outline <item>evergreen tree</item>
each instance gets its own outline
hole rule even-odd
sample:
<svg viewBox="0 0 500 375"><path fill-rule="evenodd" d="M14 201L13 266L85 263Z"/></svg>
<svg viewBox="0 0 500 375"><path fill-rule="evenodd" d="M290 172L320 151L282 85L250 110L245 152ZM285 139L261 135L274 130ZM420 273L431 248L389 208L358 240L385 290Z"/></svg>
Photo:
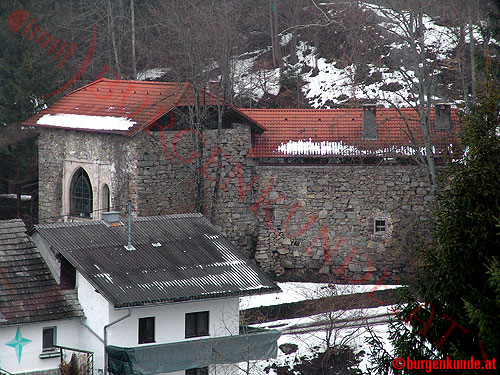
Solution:
<svg viewBox="0 0 500 375"><path fill-rule="evenodd" d="M44 10L39 5L35 7L32 1L11 1L7 2L0 2L0 125L4 126L24 120L41 109L45 104L41 98L53 90L58 76L56 65L50 56L34 40L29 40L27 34L23 39L20 35L24 29L24 24L18 32L14 33L8 23L9 17L16 9L24 9L34 16L38 24L43 23Z"/></svg>
<svg viewBox="0 0 500 375"><path fill-rule="evenodd" d="M59 75L56 62L36 42L36 37L29 40L29 31L23 38L21 34L31 19L43 27L46 11L42 3L34 1L0 1L0 193L7 193L28 194L32 196L31 206L28 213L18 197L16 210L13 212L5 208L1 210L1 219L16 217L22 217L28 223L36 222L37 170L37 158L36 137L25 129L19 128L19 123L39 111L46 105L50 103L44 101L42 97L51 92L58 86L57 79ZM17 10L25 11L28 16L24 22L20 21L19 29L15 31L12 14Z"/></svg>
<svg viewBox="0 0 500 375"><path fill-rule="evenodd" d="M500 212L500 91L498 85L489 79L479 96L477 104L471 105L461 118L463 154L460 158L451 161L443 176L442 187L436 198L433 237L430 245L420 247L420 253L423 260L418 284L412 289L407 289L402 301L398 315L390 326L390 338L396 353L388 353L383 350L381 342L375 336L371 341L375 366L371 373L386 374L391 367L391 361L394 357L417 359L442 359L448 357L455 359L479 359L500 357L500 230L499 226ZM399 372L406 374L421 373L421 370L405 370Z"/></svg>

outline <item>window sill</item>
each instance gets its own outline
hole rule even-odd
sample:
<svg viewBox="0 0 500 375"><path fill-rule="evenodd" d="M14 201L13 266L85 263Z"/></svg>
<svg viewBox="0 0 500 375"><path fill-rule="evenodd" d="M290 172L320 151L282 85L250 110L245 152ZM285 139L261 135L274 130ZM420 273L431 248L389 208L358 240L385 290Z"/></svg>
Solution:
<svg viewBox="0 0 500 375"><path fill-rule="evenodd" d="M58 350L50 350L52 351L47 351L40 353L39 357L40 359L44 359L51 358L60 357L60 351Z"/></svg>
<svg viewBox="0 0 500 375"><path fill-rule="evenodd" d="M197 338L210 337L210 334L202 334L202 335L186 336L185 335L185 339L193 339Z"/></svg>
<svg viewBox="0 0 500 375"><path fill-rule="evenodd" d="M69 214L68 216L67 214L67 221L74 222L80 222L93 221L93 218L89 217L82 216L78 216Z"/></svg>

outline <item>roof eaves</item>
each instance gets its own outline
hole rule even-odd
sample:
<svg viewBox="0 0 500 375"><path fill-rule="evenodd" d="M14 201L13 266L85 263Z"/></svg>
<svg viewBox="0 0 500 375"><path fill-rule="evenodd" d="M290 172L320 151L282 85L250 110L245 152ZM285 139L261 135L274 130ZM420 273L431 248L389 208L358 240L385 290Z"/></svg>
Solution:
<svg viewBox="0 0 500 375"><path fill-rule="evenodd" d="M267 128L256 120L247 115L242 111L238 108L231 104L229 104L229 107L244 118L248 120L251 124L254 124L257 129L261 131L259 132L262 133L267 130L269 130Z"/></svg>
<svg viewBox="0 0 500 375"><path fill-rule="evenodd" d="M101 133L110 134L123 135L127 136L132 134L127 131L119 130L113 130L93 129L81 128L69 127L59 126L47 125L43 125L37 124L36 127L39 128L56 129L81 131L95 133Z"/></svg>
<svg viewBox="0 0 500 375"><path fill-rule="evenodd" d="M267 287L240 291L224 292L218 292L214 293L197 295L193 296L179 297L157 300L132 301L130 302L114 304L114 308L118 309L123 308L157 305L186 302L202 300L207 300L219 298L240 297L262 294L266 294L278 292L282 291L277 285L274 287Z"/></svg>

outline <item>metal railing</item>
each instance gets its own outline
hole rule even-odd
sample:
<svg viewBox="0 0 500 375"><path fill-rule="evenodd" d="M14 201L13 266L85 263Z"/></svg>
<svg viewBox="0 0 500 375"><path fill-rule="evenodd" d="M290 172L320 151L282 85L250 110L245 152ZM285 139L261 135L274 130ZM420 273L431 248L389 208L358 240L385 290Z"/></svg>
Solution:
<svg viewBox="0 0 500 375"><path fill-rule="evenodd" d="M84 362L80 365L82 365L83 369L82 375L93 375L94 371L94 361L93 357L94 353L91 351L69 347L57 345L55 345L54 348L59 349L60 355L60 362L63 363L64 359L64 350L82 354L84 357Z"/></svg>

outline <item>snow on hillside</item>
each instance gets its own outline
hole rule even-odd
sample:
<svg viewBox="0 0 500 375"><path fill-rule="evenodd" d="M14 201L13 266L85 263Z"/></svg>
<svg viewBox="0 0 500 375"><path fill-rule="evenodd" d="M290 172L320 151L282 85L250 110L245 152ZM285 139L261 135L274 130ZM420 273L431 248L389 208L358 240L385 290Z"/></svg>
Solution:
<svg viewBox="0 0 500 375"><path fill-rule="evenodd" d="M255 69L254 65L259 56L270 50L269 49L255 51L250 58L248 53L233 61L233 70L234 84L233 89L235 94L246 97L251 96L253 100L257 100L263 97L266 92L272 95L278 95L280 87L279 82L280 75L279 68L271 69Z"/></svg>
<svg viewBox="0 0 500 375"><path fill-rule="evenodd" d="M306 72L300 74L303 82L302 91L313 108L329 108L335 105L343 104L349 100L375 100L379 106L408 106L414 102L411 86L415 83L415 72L404 67L394 70L381 66L368 65L370 75L377 73L382 78L376 82L368 84L355 82L356 64L339 67L336 61L328 61L323 57L317 55L317 50L306 41L300 41L297 49L298 63L295 68ZM260 69L254 64L263 53L268 52L269 48L254 52L253 57L247 58L248 54L234 61L235 93L246 97L250 92L255 101L259 99L266 93L275 95L280 91L279 76L279 69L264 70ZM437 23L431 16L424 16L423 21L425 29L424 34L425 44L427 49L434 52L437 59L442 60L453 58L452 54L458 43L457 30ZM391 38L393 52L398 50L404 54L408 45L405 41L404 27L400 18L406 16L404 12L398 13L388 8L363 2L363 8L365 12L374 12L380 19L379 25L386 30L386 38ZM473 38L481 43L483 39L478 26L474 26ZM291 34L282 35L281 44L285 45L291 41ZM448 99L446 98L432 97L436 101ZM312 68L316 66L319 72L315 75ZM435 68L434 73L440 73L439 68ZM284 61L289 60L289 56L285 56ZM469 41L468 34L464 40ZM499 44L494 39L492 43ZM392 86L392 90L386 89Z"/></svg>

